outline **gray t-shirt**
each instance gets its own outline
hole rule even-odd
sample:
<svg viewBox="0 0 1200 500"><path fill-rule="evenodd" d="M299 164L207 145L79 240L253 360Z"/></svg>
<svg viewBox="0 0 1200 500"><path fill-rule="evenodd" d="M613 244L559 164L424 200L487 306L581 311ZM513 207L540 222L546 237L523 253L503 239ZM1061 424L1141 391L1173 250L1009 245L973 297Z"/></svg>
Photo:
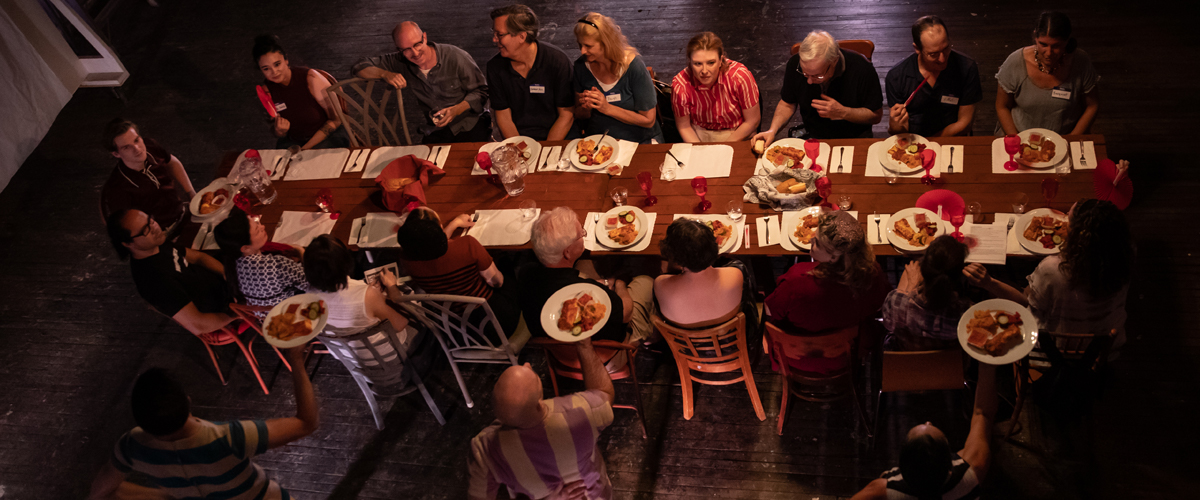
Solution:
<svg viewBox="0 0 1200 500"><path fill-rule="evenodd" d="M1100 80L1087 53L1081 49L1075 49L1068 77L1056 89L1041 89L1029 79L1022 48L1013 52L1000 67L996 76L1000 88L1015 97L1016 105L1011 111L1016 128L1021 131L1033 128L1045 128L1061 134L1070 134L1086 108L1085 95L1093 90ZM1055 90L1069 92L1066 98L1053 97ZM1003 128L997 123L995 135L1004 135Z"/></svg>
<svg viewBox="0 0 1200 500"><path fill-rule="evenodd" d="M428 72L423 72L399 52L361 59L352 67L352 73L356 74L363 69L373 66L402 75L407 82L407 90L414 95L426 113L443 109L465 100L471 108L455 118L448 126L455 135L473 129L483 111L488 95L488 89L484 75L470 55L456 46L429 42L428 47L436 51L438 63ZM422 127L422 132L427 135L437 129L431 122Z"/></svg>

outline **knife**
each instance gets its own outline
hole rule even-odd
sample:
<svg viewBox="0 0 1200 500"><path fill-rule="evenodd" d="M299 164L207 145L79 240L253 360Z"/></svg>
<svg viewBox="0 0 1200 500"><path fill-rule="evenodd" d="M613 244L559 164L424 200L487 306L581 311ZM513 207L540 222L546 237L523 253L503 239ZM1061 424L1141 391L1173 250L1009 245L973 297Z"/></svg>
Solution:
<svg viewBox="0 0 1200 500"><path fill-rule="evenodd" d="M362 233L364 229L367 224L367 218L363 217L360 224L357 232L355 238L355 245L361 246L363 242L361 238L362 238Z"/></svg>

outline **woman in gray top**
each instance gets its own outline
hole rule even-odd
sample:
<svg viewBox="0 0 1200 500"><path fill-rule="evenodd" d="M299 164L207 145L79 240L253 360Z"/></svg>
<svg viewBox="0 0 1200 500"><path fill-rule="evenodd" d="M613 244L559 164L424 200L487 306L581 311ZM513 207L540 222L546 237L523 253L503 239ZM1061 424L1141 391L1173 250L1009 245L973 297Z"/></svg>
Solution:
<svg viewBox="0 0 1200 500"><path fill-rule="evenodd" d="M998 121L995 134L1014 134L1030 128L1045 128L1061 134L1087 134L1099 108L1097 84L1100 79L1085 51L1076 48L1076 40L1071 37L1071 25L1068 16L1058 12L1043 12L1033 33L1034 44L1014 51L1001 66L996 76L998 83L996 106Z"/></svg>

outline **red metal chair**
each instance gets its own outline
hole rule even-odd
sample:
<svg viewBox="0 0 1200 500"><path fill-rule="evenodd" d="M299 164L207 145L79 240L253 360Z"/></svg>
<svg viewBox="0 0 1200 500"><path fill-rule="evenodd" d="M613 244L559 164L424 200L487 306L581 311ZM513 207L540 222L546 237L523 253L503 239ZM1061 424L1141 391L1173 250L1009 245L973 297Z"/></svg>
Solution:
<svg viewBox="0 0 1200 500"><path fill-rule="evenodd" d="M593 340L592 342L597 354L604 363L613 381L629 378L634 386L635 402L631 405L612 404L614 408L632 409L637 413L642 428L644 440L648 437L644 417L642 400L636 374L636 353L639 348L635 345L607 340ZM559 376L577 380L583 380L581 365L575 347L571 344L548 338L533 338L525 345L541 347L546 354L546 359L555 396L560 396L558 381Z"/></svg>
<svg viewBox="0 0 1200 500"><path fill-rule="evenodd" d="M222 385L227 385L227 381L222 372L218 362L216 353L210 347L231 344L236 344L246 358L265 395L270 393L258 369L258 363L251 349L254 338L244 343L238 336L248 330L250 325L237 319L235 322L212 332L195 335L203 343L212 360Z"/></svg>

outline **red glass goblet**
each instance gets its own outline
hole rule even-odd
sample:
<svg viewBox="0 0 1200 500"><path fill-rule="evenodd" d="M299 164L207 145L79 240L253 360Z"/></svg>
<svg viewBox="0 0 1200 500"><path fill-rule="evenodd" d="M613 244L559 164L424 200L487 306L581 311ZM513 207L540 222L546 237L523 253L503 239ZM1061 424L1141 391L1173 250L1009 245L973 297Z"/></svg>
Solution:
<svg viewBox="0 0 1200 500"><path fill-rule="evenodd" d="M805 153L812 161L810 169L814 172L822 172L822 167L817 162L820 155L820 141L811 139L805 141L804 146Z"/></svg>
<svg viewBox="0 0 1200 500"><path fill-rule="evenodd" d="M655 205L658 201L656 197L652 195L653 175L649 172L640 172L636 177L640 187L646 196L642 204L647 207Z"/></svg>
<svg viewBox="0 0 1200 500"><path fill-rule="evenodd" d="M965 222L965 214L961 211L951 215L950 221L956 230L951 234L958 242L964 242L964 235L961 233L960 228Z"/></svg>
<svg viewBox="0 0 1200 500"><path fill-rule="evenodd" d="M1009 161L1005 162L1003 166L1007 171L1015 171L1020 168L1020 164L1014 161L1014 155L1020 153L1021 149L1021 138L1017 135L1006 135L1004 138L1004 143L1005 151L1010 157Z"/></svg>
<svg viewBox="0 0 1200 500"><path fill-rule="evenodd" d="M691 182L691 186L696 194L700 197L700 202L696 207L699 212L704 212L708 210L712 207L712 203L705 198L707 191L707 181L705 177L701 176L696 176Z"/></svg>
<svg viewBox="0 0 1200 500"><path fill-rule="evenodd" d="M323 211L321 212L329 213L332 220L337 220L342 213L334 208L333 196L329 188L323 188L318 191L315 202L316 201L317 206Z"/></svg>

